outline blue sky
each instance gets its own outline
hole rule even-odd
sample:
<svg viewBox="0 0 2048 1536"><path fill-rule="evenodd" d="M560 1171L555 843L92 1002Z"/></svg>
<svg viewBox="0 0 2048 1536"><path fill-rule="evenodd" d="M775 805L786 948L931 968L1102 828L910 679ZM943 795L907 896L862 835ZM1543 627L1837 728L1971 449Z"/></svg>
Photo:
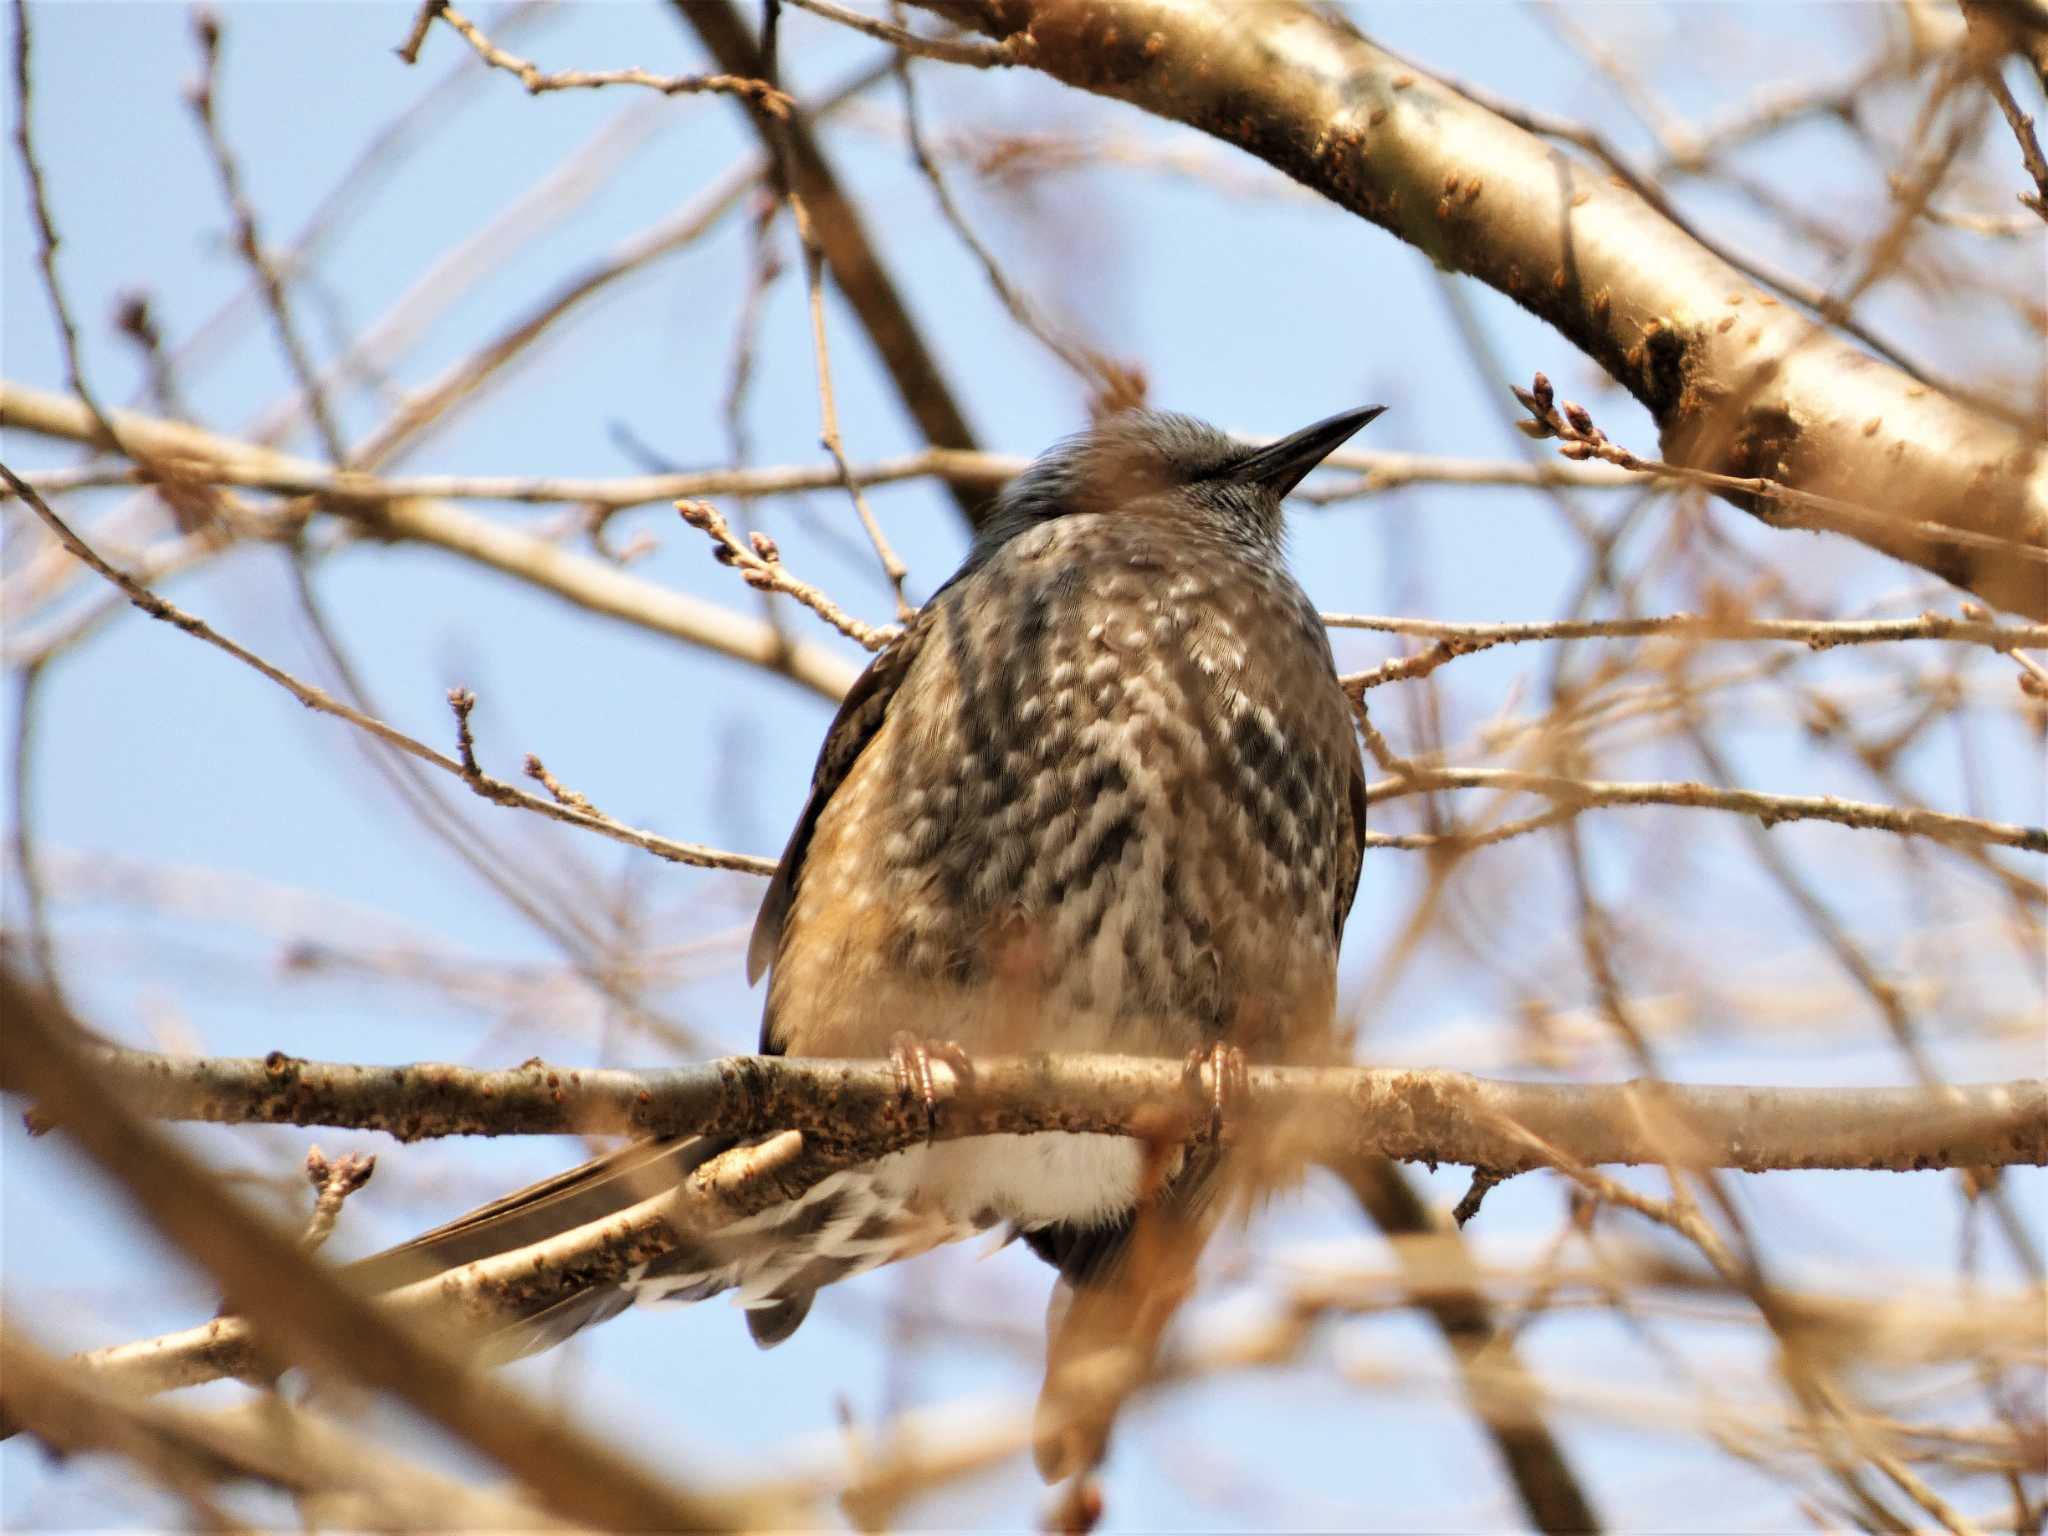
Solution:
<svg viewBox="0 0 2048 1536"><path fill-rule="evenodd" d="M57 872L56 934L76 1005L112 1032L196 1049L372 1060L665 1059L562 975L562 954L401 814L348 733L222 657L127 614L50 669L35 734L36 828ZM1364 445L1502 459L1519 453L1506 386L1545 369L1621 443L1653 449L1654 426L1556 337L1486 290L1458 289L1489 334L1498 374L1478 370L1457 343L1446 279L1384 233L1326 209L1235 152L1031 78L928 67L919 73L930 123L1112 129L1138 143L1201 150L1254 190L1108 164L1009 196L952 172L969 213L1030 289L1149 375L1153 400L1249 433L1278 433L1365 400L1391 405ZM434 552L353 546L318 562L318 592L386 719L445 748L449 686L474 688L483 761L509 777L529 750L613 815L676 837L772 852L799 803L828 706L796 688L585 613ZM830 1437L842 1402L865 1422L896 1405L1029 1392L1045 1275L1015 1249L990 1259L949 1252L829 1296L794 1344L760 1355L725 1306L627 1318L517 1373L688 1476L768 1470L789 1438ZM1396 1314L1335 1328L1312 1368L1220 1381L1134 1414L1110 1471L1110 1528L1498 1528L1514 1508L1455 1396L1404 1382L1444 1370L1427 1330ZM489 254L488 271L391 366L393 383L418 388L556 282L689 199L752 144L730 101L523 91L482 72L321 254L297 310L319 356L622 112L646 114L645 142L565 220ZM202 143L178 94L197 62L182 6L66 3L36 5L36 123L92 381L107 400L130 401L142 374L107 317L139 285L174 341L244 285ZM400 463L407 472L600 475L638 470L622 433L679 467L726 462L721 406L750 247L743 217L619 287ZM366 140L462 56L444 28L410 71L393 57L410 5L281 3L227 6L219 112L271 241L299 227ZM1415 490L1293 516L1293 565L1324 608L1479 620L1554 616L1582 577L1583 554L1542 497L1491 490ZM827 141L986 448L1032 454L1085 419L1072 378L1006 320L889 131L897 98L885 85ZM12 1116L0 1130L0 1228L9 1305L57 1344L102 1344L193 1322L215 1301L51 1141L28 1143ZM1590 834L1603 894L1647 922L1629 956L1646 991L1696 975L1784 998L1835 978L1747 858L1738 826L1620 812ZM1501 851L1497 880L1463 911L1491 953L1431 952L1361 1023L1366 1058L1498 1070L1517 1060L1511 1003L1538 978L1561 1005L1583 1006L1562 856L1537 841ZM698 946L658 1011L716 1051L749 1049L758 1013L739 972L754 883L676 869L473 802L462 806L575 921L632 898L647 948ZM1850 7L1687 7L1583 11L1692 118L1740 101L1761 66L1791 78L1844 73L1877 35ZM1952 1269L1960 1236L1952 1180L1928 1175L1751 1178L1741 1192L1787 1273L1835 1281ZM380 1178L349 1207L338 1243L361 1251L580 1156L571 1143L396 1147L367 1136L195 1129L187 1141L224 1165L287 1172L308 1141L379 1152ZM1598 123L1633 153L1647 143L1602 81L1523 8L1374 6L1360 23L1423 64ZM1686 1529L1703 1506L1755 1530L1792 1517L1781 1488L1682 1435L1574 1418L1569 1441L1617 1525ZM1984 916L1983 884L1828 827L1774 831L1875 946ZM1812 1038L1757 1028L1710 1001L1670 1065L1682 1077L1767 1082L1905 1080L1878 1022L1851 1009ZM1999 695L2011 675L1980 657L1971 762L1944 736L1901 764L1932 805L2031 823L2047 820L2036 754ZM2039 1072L2040 969L2010 944L1987 944L1970 982L1929 1011L1943 1068L1959 1078ZM1811 613L1919 610L1913 574L1845 543L1769 532L1712 503L1712 530L1782 573ZM280 555L250 547L172 585L174 599L296 672L321 675ZM799 278L771 290L747 421L759 463L817 463L817 407ZM507 44L549 68L702 67L665 6L562 6ZM162 1510L106 1471L55 1468L18 1442L0 1449L0 1515L12 1528L148 1525ZM843 497L759 506L794 568L876 623L891 609ZM12 155L0 188L0 363L11 380L62 386ZM1990 309L1932 310L1896 284L1871 296L1869 317L1948 371L2024 366L2026 338ZM1883 799L1842 757L1810 750L1793 719L1764 707L1716 723L1748 785ZM1744 158L1820 212L1863 213L1882 172L1839 125L1814 123ZM195 416L233 435L279 398L288 380L269 329L251 323L181 377ZM914 433L837 298L828 307L843 433L856 460L917 447ZM1531 1362L1570 1381L1633 1382L1651 1368L1611 1318L1546 1318L1524 1340ZM921 484L870 493L921 597L958 562L965 532L944 496ZM1319 1182L1257 1223L1244 1251L1270 1270L1339 1242L1375 1254L1342 1192ZM747 612L757 601L664 509L636 510L614 532L655 539L637 574ZM1510 649L1457 662L1443 701L1452 742L1541 687L1543 655ZM1419 887L1415 861L1371 859L1346 945L1346 993L1357 997ZM1022 1463L915 1510L918 1523L1003 1526L1028 1519L1040 1495ZM1561 1187L1525 1178L1490 1197L1482 1239L1524 1253L1562 1219ZM1742 242L1823 282L1833 268L1729 193L1706 189L1687 206ZM812 91L870 60L874 47L795 13L784 22L793 83ZM946 1316L995 1315L1026 1344L890 1346L891 1310L913 1300ZM1865 691L1874 724L1901 716L1890 656L1803 659L1801 677ZM1694 1328L1683 1344L1710 1378L1756 1367L1750 1330ZM459 966L464 985L440 992L344 963L407 954ZM72 463L69 451L10 432L0 452L15 469ZM1615 760L1635 773L1697 773L1667 745ZM503 1007L487 981L540 973L555 990ZM351 392L341 419L357 438L383 417L373 393ZM1340 665L1390 655L1382 636L1338 635ZM1642 561L1668 527L1668 502L1620 547ZM2043 1182L2012 1181L2040 1241ZM1645 599L1653 610L1694 600L1668 576ZM1401 745L1413 721L1391 698L1378 718ZM548 510L497 506L490 514L533 528ZM1449 1168L1429 1183L1448 1202L1464 1182ZM856 655L797 612L792 628ZM122 501L73 501L87 521Z"/></svg>

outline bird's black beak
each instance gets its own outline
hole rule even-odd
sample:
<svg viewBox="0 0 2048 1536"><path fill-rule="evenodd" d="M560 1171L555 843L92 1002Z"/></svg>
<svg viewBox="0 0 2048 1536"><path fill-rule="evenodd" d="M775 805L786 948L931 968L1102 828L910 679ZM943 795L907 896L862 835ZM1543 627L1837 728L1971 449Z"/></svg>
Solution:
<svg viewBox="0 0 2048 1536"><path fill-rule="evenodd" d="M1232 468L1230 478L1262 485L1277 497L1284 497L1321 461L1386 409L1382 406L1370 406L1331 416L1257 451Z"/></svg>

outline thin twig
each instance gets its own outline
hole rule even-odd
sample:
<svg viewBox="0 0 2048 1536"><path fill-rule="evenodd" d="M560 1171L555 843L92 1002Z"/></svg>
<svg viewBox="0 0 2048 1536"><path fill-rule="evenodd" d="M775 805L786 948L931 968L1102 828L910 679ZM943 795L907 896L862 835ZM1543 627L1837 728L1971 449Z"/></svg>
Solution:
<svg viewBox="0 0 2048 1536"><path fill-rule="evenodd" d="M1554 621L1511 624L1464 623L1366 615L1322 614L1323 623L1332 628L1368 630L1436 639L1437 643L1422 651L1340 679L1348 689L1361 694L1384 684L1423 677L1455 658L1505 644L1552 640L1670 636L1713 641L1800 641L1816 651L1850 645L1929 640L1974 644L2009 654L2020 648L2048 648L2048 625L1996 625L1978 605L1969 605L1980 617L1957 619L1930 611L1913 618L1866 621L1777 620L1688 614L1623 619ZM2038 664L2017 656L2022 667Z"/></svg>
<svg viewBox="0 0 2048 1536"><path fill-rule="evenodd" d="M895 283L884 258L864 230L859 214L823 153L809 122L817 114L801 111L782 121L755 110L748 114L767 154L790 175L787 189L799 194L840 292L872 343L903 405L927 443L939 448L972 449L978 446L964 414ZM772 76L772 67L732 0L672 0L673 9L724 69ZM988 499L956 481L949 487L955 507L972 527L984 515ZM879 75L888 73L890 60L878 66Z"/></svg>
<svg viewBox="0 0 2048 1536"><path fill-rule="evenodd" d="M38 980L62 1005L63 990L48 918L48 906L35 839L33 788L33 734L39 714L39 687L45 675L42 661L32 659L17 670L9 759L10 787L11 850L24 906L25 949Z"/></svg>
<svg viewBox="0 0 2048 1536"><path fill-rule="evenodd" d="M779 118L786 118L793 104L787 95L766 81L729 74L662 76L637 67L595 71L575 70L546 73L533 63L495 46L472 21L444 1L434 8L436 17L457 31L487 64L517 76L530 94L621 85L641 86L669 95L708 92L734 94Z"/></svg>
<svg viewBox="0 0 2048 1536"><path fill-rule="evenodd" d="M1878 830L1947 842L2006 846L2037 853L2048 853L2048 828L2015 824L1922 809L1815 796L1787 796L1740 789L1725 789L1690 781L1640 782L1595 781L1514 769L1412 767L1409 773L1370 784L1367 796L1375 803L1442 789L1495 789L1537 794L1557 801L1574 813L1590 807L1663 805L1714 810L1759 818L1767 827L1790 821L1816 820L1864 830Z"/></svg>
<svg viewBox="0 0 2048 1536"><path fill-rule="evenodd" d="M15 143L28 188L37 236L37 262L62 347L68 386L95 421L97 445L128 451L86 381L78 335L57 270L56 257L60 242L50 209L45 178L32 138L33 78L31 68L32 38L26 0L14 0L15 30L13 56L16 91ZM143 458L130 452L141 463Z"/></svg>
<svg viewBox="0 0 2048 1536"><path fill-rule="evenodd" d="M364 505L337 494L329 504L336 514L359 523L384 540L414 541L438 547L597 612L775 671L836 702L855 677L854 669L824 647L786 643L765 624L636 577L606 562L578 555L534 535L427 497ZM324 473L311 462L176 423L123 411L116 414L125 438L153 453L269 468L287 476ZM0 425L83 441L94 438L92 420L79 402L59 394L0 381ZM10 483L27 488L17 475Z"/></svg>
<svg viewBox="0 0 2048 1536"><path fill-rule="evenodd" d="M1993 648L2008 656L2021 670L2020 684L2022 691L2038 699L2048 699L2048 668L2028 657L2019 654L2018 647L2030 642L2015 639L2006 643L1992 642ZM1966 603L1960 606L1966 618L1976 622L1989 620L1989 610L1976 603Z"/></svg>
<svg viewBox="0 0 2048 1536"><path fill-rule="evenodd" d="M1827 526L1822 518L1876 531L1916 534L1935 543L1981 548L2037 564L2048 564L2048 547L2000 537L1932 521L1901 518L1867 507L1760 477L1737 477L1640 457L1610 440L1584 407L1568 400L1558 406L1546 375L1538 371L1528 391L1511 385L1514 395L1530 413L1530 419L1516 423L1528 436L1562 438L1559 452L1571 459L1597 458L1626 469L1679 480L1722 492L1749 495L1781 510L1773 518L1788 527Z"/></svg>
<svg viewBox="0 0 2048 1536"><path fill-rule="evenodd" d="M250 459L177 463L179 470L213 483L294 495L324 495L365 502L422 497L451 500L488 500L531 505L578 504L613 511L715 494L751 498L805 493L841 485L836 467L811 464L727 468L609 477L420 474L382 476L361 469L337 470L309 463L288 469ZM1364 471L1357 478L1313 480L1293 493L1295 501L1324 506L1415 485L1471 487L1567 487L1614 491L1639 489L1657 477L1598 463L1539 462L1535 464L1394 452L1341 451L1325 461L1328 468ZM979 489L999 488L1030 463L1023 455L929 447L917 452L855 464L854 475L866 487L930 478ZM28 473L24 478L47 496L77 490L148 483L143 472L119 462L102 460L77 467ZM0 395L15 387L0 382Z"/></svg>
<svg viewBox="0 0 2048 1536"><path fill-rule="evenodd" d="M1929 610L1912 617L1866 620L1757 619L1734 615L1680 613L1653 617L1493 624L1386 616L1325 613L1320 618L1330 628L1367 630L1447 640L1469 653L1503 643L1660 635L1719 640L1774 640L1804 643L1816 651L1849 645L1925 640L1981 645L1996 651L2048 648L2048 624L1998 625L1981 605L1965 603L1961 620Z"/></svg>
<svg viewBox="0 0 2048 1536"><path fill-rule="evenodd" d="M1029 298L1008 277L986 245L978 238L954 199L941 170L926 146L920 123L919 105L908 58L898 55L897 72L903 103L904 130L912 160L924 177L944 220L982 269L988 283L1013 320L1076 374L1109 409L1143 403L1143 380L1096 349L1060 333Z"/></svg>
<svg viewBox="0 0 2048 1536"><path fill-rule="evenodd" d="M900 27L833 4L828 0L789 0L794 5L870 37L890 44L901 52L977 68L999 68L1028 63L1032 46L1029 35L1021 33L995 43L961 38L926 38Z"/></svg>
<svg viewBox="0 0 2048 1536"><path fill-rule="evenodd" d="M821 418L819 441L830 455L894 593L899 619L907 621L914 611L903 589L907 571L875 518L844 451L833 388L823 297L824 252L799 187L796 154L783 124L763 121L780 158L783 189L799 238L805 269L809 312Z"/></svg>
<svg viewBox="0 0 2048 1536"><path fill-rule="evenodd" d="M675 508L685 522L711 538L714 555L721 563L738 569L746 584L762 592L780 592L803 604L840 632L872 652L880 650L901 635L898 627L872 627L846 613L820 589L790 574L782 562L776 541L757 529L744 544L733 533L723 516L707 502L679 499Z"/></svg>
<svg viewBox="0 0 2048 1536"><path fill-rule="evenodd" d="M775 868L773 860L678 842L535 796L486 775L345 704L271 664L160 597L100 557L5 464L0 464L0 473L71 552L122 591L142 611L220 649L282 687L309 708L341 718L399 750L463 779L476 793L499 804L533 811L549 818L588 829L669 860L693 866L768 875Z"/></svg>
<svg viewBox="0 0 2048 1536"><path fill-rule="evenodd" d="M527 505L577 505L613 511L720 494L745 499L796 494L839 487L837 467L815 464L719 469L598 478L542 476L380 475L252 456L240 458L170 460L180 471L209 483L370 504L414 498L499 501ZM929 449L855 465L855 476L867 487L933 478L985 488L1000 487L1030 462L1020 456L946 449ZM125 465L103 461L73 469L31 472L23 477L46 497L77 490L146 483L143 472ZM0 382L0 407L14 387ZM1451 483L1516 483L1508 480L1479 482L1456 478ZM1614 483L1635 483L1618 475ZM11 493L0 487L0 502Z"/></svg>
<svg viewBox="0 0 2048 1536"><path fill-rule="evenodd" d="M204 6L194 12L194 27L201 53L202 74L187 90L187 102L195 114L233 221L235 248L250 268L271 317L281 349L327 455L337 466L347 462L348 451L315 367L291 312L282 274L262 242L253 207L248 201L238 164L226 142L216 112L221 32L219 15Z"/></svg>
<svg viewBox="0 0 2048 1536"><path fill-rule="evenodd" d="M446 7L448 0L421 0L405 39L393 50L397 57L408 66L417 64L419 53L434 22Z"/></svg>
<svg viewBox="0 0 2048 1536"><path fill-rule="evenodd" d="M2044 155L2035 131L2034 119L2020 108L2004 78L2001 69L2002 57L1995 55L1984 60L1979 78L2006 120L2020 151L2022 164L2035 187L2035 192L2018 194L2018 200L2041 219L2048 222L2048 160Z"/></svg>
<svg viewBox="0 0 2048 1536"><path fill-rule="evenodd" d="M447 700L456 722L459 765L465 776L474 778L482 775L477 761L471 719L477 700L473 691L460 687L448 690Z"/></svg>
<svg viewBox="0 0 2048 1536"><path fill-rule="evenodd" d="M557 803L582 812L597 814L595 807L585 796L560 784L537 755L529 753L524 760L523 769L527 776L542 784Z"/></svg>

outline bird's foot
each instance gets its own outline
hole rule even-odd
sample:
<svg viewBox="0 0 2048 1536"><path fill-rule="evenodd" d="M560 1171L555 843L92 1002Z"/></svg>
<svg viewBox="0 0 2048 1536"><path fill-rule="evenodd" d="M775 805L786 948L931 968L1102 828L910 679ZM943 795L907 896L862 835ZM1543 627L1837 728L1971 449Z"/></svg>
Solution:
<svg viewBox="0 0 2048 1536"><path fill-rule="evenodd" d="M1249 1096L1248 1064L1240 1047L1220 1041L1191 1051L1184 1064L1183 1084L1191 1096L1206 1109L1208 1139L1220 1145L1237 1139L1237 1126ZM1208 1068L1208 1082L1204 1084L1204 1068Z"/></svg>
<svg viewBox="0 0 2048 1536"><path fill-rule="evenodd" d="M965 1050L956 1042L923 1038L908 1031L900 1031L891 1036L890 1058L899 1080L900 1091L905 1100L920 1105L925 1123L925 1140L930 1143L935 1132L939 1097L939 1085L933 1069L935 1061L944 1063L954 1077L957 1094L971 1091L974 1081L974 1068Z"/></svg>

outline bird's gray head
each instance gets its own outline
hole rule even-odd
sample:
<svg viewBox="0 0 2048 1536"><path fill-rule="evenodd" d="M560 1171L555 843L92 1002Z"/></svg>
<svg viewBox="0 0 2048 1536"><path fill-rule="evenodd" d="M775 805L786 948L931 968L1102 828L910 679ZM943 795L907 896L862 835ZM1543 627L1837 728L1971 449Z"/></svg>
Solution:
<svg viewBox="0 0 2048 1536"><path fill-rule="evenodd" d="M1282 499L1317 464L1385 408L1374 406L1335 415L1264 447L1243 443L1190 416L1146 411L1125 411L1053 447L1007 485L976 537L972 561L985 559L1010 539L1043 521L1084 512L1200 520L1223 534L1266 551L1278 551Z"/></svg>

